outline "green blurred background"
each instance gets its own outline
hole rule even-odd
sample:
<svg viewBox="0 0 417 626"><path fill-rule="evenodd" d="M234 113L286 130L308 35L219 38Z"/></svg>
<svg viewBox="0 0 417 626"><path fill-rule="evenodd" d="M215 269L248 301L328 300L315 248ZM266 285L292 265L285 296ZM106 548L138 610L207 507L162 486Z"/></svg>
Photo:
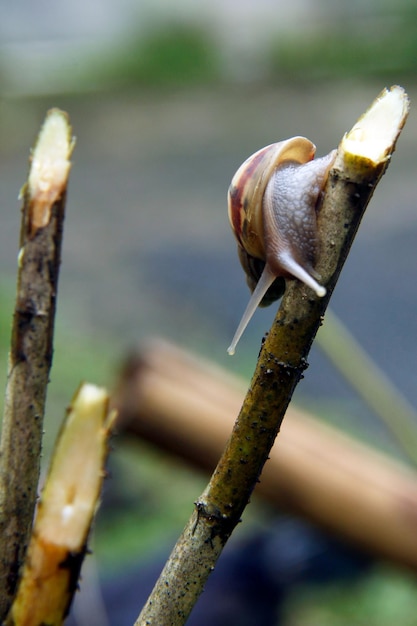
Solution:
<svg viewBox="0 0 417 626"><path fill-rule="evenodd" d="M273 141L300 134L316 142L318 155L328 152L385 85L403 84L414 103L417 90L417 3L410 1L285 1L139 2L134 1L10 3L0 0L0 263L0 334L4 381L13 301L19 225L18 192L25 179L30 149L46 110L57 105L69 113L77 140L69 190L58 307L55 353L46 422L46 447L48 451L70 398L81 379L111 386L127 352L150 335L163 335L249 379L263 333L268 329L276 309L257 312L233 360L225 352L248 297L226 215L226 189L235 170L250 153ZM417 124L413 108L387 176L378 187L331 304L363 346L415 406L417 399L415 380L417 213L415 209ZM115 441L111 465L113 478L106 487L111 505L105 503L97 524L96 552L103 571L150 557L156 546L168 547L182 527L207 479L176 460L164 456L145 443L128 445ZM290 612L289 624L413 624L417 595L408 576L381 567L359 593L360 606L357 617L345 610L351 591L329 589L319 597L307 592ZM324 418L398 456L402 455L375 418L315 348L309 370L294 399ZM249 508L247 524L267 524L272 511L256 502ZM392 593L391 613L381 609L380 598Z"/></svg>

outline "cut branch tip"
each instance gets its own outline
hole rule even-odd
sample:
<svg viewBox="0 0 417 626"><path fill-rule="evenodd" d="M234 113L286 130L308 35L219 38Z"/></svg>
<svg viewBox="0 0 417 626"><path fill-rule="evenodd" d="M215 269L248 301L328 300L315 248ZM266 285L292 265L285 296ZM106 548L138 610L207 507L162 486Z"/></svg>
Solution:
<svg viewBox="0 0 417 626"><path fill-rule="evenodd" d="M27 186L23 190L28 193L31 206L31 231L33 232L47 225L50 219L52 206L61 196L65 190L71 165L70 160L75 141L71 138L71 128L66 113L57 109L51 109L47 114L31 157L31 166Z"/></svg>
<svg viewBox="0 0 417 626"><path fill-rule="evenodd" d="M367 111L361 116L353 127L344 137L341 143L341 147L345 153L364 158L376 164L385 162L394 150L396 141L403 127L408 115L410 106L409 99L404 89L399 86L394 86L389 89L384 89L374 101Z"/></svg>

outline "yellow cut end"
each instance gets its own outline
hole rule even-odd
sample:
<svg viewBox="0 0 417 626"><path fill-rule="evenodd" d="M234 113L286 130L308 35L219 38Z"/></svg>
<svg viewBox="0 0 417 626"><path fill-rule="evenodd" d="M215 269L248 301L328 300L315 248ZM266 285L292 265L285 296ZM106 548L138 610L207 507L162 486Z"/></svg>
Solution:
<svg viewBox="0 0 417 626"><path fill-rule="evenodd" d="M108 439L115 417L115 412L109 412L109 396L105 389L89 384L83 384L75 395L58 439L38 510L18 591L5 624L9 626L39 626L44 623L53 626L61 626L73 594L84 554L88 534L97 505L104 474L104 465L108 449Z"/></svg>
<svg viewBox="0 0 417 626"><path fill-rule="evenodd" d="M391 154L397 138L403 127L408 114L410 105L408 97L404 89L399 86L394 86L389 89L384 89L364 114L359 119L353 127L344 137L341 143L341 147L345 152L360 157L368 159L376 164L384 162Z"/></svg>
<svg viewBox="0 0 417 626"><path fill-rule="evenodd" d="M57 544L63 545L72 550L78 550L84 543L92 517L95 511L103 477L103 465L107 450L107 437L115 416L108 411L109 398L106 390L91 384L83 384L73 400L63 429L57 443L53 460L42 495L36 525L37 533Z"/></svg>
<svg viewBox="0 0 417 626"><path fill-rule="evenodd" d="M52 109L48 113L42 127L31 158L31 165L28 180L27 189L31 205L31 227L33 231L46 226L49 222L53 204L60 198L64 191L67 183L70 167L70 158L74 144L71 138L71 128L66 114L58 109Z"/></svg>

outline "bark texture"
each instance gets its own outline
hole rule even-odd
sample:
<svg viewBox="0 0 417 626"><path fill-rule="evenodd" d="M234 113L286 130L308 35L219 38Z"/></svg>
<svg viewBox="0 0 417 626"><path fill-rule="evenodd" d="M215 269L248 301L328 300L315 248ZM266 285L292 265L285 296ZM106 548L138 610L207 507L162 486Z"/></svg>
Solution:
<svg viewBox="0 0 417 626"><path fill-rule="evenodd" d="M20 568L24 557L31 528L37 495L46 393L53 352L53 337L67 184L70 166L69 158L72 151L71 132L67 117L63 112L54 109L48 113L33 152L28 180L22 191L23 201L18 263L18 281L10 350L0 453L0 620L4 619L15 591Z"/></svg>
<svg viewBox="0 0 417 626"><path fill-rule="evenodd" d="M280 427L294 390L307 366L307 357L316 333L324 318L325 311L367 205L379 180L386 168L408 114L409 104L405 93L399 86L384 90L341 142L323 194L324 199L319 212L320 258L316 268L327 290L325 298L317 298L312 291L297 281L289 282L279 310L271 329L262 347L250 386L229 441L205 491L196 503L195 509L137 621L135 626L179 626L185 623L226 542L239 520L260 475Z"/></svg>

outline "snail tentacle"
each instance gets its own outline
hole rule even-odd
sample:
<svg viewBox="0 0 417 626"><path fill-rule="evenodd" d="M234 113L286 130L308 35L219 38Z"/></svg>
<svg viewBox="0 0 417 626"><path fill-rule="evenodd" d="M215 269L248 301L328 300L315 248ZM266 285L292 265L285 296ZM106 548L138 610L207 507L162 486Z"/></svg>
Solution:
<svg viewBox="0 0 417 626"><path fill-rule="evenodd" d="M254 290L235 333L232 342L227 351L229 355L233 355L235 352L236 346L254 313L271 285L275 281L276 276L270 269L268 265L265 265L264 269Z"/></svg>
<svg viewBox="0 0 417 626"><path fill-rule="evenodd" d="M294 137L288 140L269 145L255 153L244 162L233 177L228 196L229 218L238 243L239 257L246 274L249 287L253 290L252 296L228 350L229 354L233 354L237 343L257 307L271 302L282 295L281 284L270 289L276 279L297 278L314 291L319 298L326 294L326 288L320 284L320 276L314 269L318 244L316 208L330 168L335 158L336 150L314 161L315 145L304 137Z"/></svg>

